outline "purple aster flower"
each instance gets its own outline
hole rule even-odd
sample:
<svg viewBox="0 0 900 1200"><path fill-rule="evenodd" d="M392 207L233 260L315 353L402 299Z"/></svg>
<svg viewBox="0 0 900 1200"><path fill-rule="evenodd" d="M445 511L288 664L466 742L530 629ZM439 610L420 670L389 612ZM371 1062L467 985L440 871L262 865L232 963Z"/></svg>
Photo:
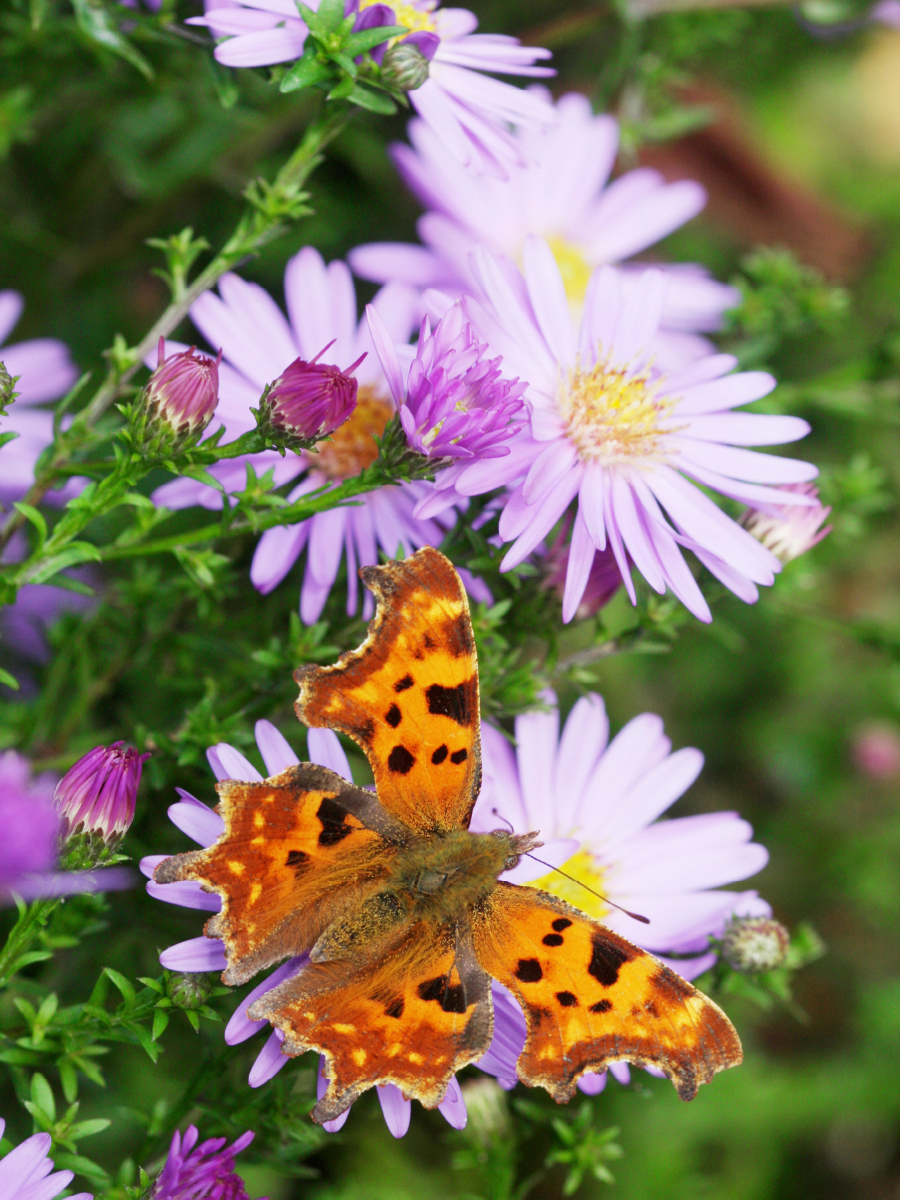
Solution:
<svg viewBox="0 0 900 1200"><path fill-rule="evenodd" d="M225 1041L232 1046L243 1042L269 1027L267 1021L251 1021L246 1013L254 1002L307 965L308 955L294 957L270 973L239 1005L225 1029ZM168 947L159 958L162 965L169 970L184 972L224 971L227 964L222 940L200 937ZM225 829L220 815L182 789L178 789L181 800L169 808L169 817L178 828L202 847L212 845ZM139 867L148 878L147 893L166 902L213 913L220 911L221 897L203 891L200 883L192 880L160 885L152 879L154 870L167 856L157 855L144 858ZM282 734L268 721L260 720L255 729L257 745L270 777L278 774L300 761ZM352 780L348 761L335 733L326 729L308 729L307 734L310 761L333 770L347 780ZM262 775L237 749L223 742L206 752L216 778L261 781ZM260 1087L287 1065L290 1059L281 1052L283 1032L271 1031L248 1076L250 1087ZM375 1088L388 1128L395 1138L404 1136L410 1124L411 1103L395 1085L389 1084ZM467 1114L459 1086L453 1079L438 1110L454 1128L464 1128ZM319 1099L324 1095L329 1082L323 1074L325 1059L320 1057L317 1086ZM322 1124L325 1131L334 1132L341 1128L349 1117L349 1109L333 1121Z"/></svg>
<svg viewBox="0 0 900 1200"><path fill-rule="evenodd" d="M559 123L551 129L520 128L514 133L523 157L505 181L485 176L474 178L449 157L433 131L419 120L409 124L412 147L396 143L391 151L403 180L428 211L419 220L418 231L424 245L373 243L355 248L347 258L358 276L380 282L405 282L416 287L437 287L454 294L476 286L469 261L473 247L481 243L490 251L521 263L526 237L534 234L546 239L558 263L572 307L579 312L594 268L623 261L645 250L698 214L705 205L706 192L691 180L668 184L659 173L646 167L630 171L610 182L618 144L618 124L611 115L595 115L586 96L570 92L555 103ZM710 347L697 333L719 329L723 311L740 303L740 292L712 280L701 267L681 265L664 268L669 283L661 320L658 361L669 366L673 355L698 356ZM550 102L550 94L536 87L530 90Z"/></svg>
<svg viewBox="0 0 900 1200"><path fill-rule="evenodd" d="M351 417L356 406L358 385L352 374L366 356L365 352L345 371L335 366L317 362L329 348L330 344L309 361L299 358L289 365L259 403L261 416L281 435L304 440L327 437Z"/></svg>
<svg viewBox="0 0 900 1200"><path fill-rule="evenodd" d="M454 491L469 496L514 482L499 522L500 537L513 542L501 565L506 571L523 561L541 542L577 497L563 606L563 621L571 620L582 598L596 553L611 547L630 598L636 602L629 560L660 595L668 588L702 621L711 621L710 610L681 552L686 547L728 588L748 603L758 599L757 584L772 585L781 560L721 510L695 483L750 505L815 505L809 496L770 485L810 481L818 472L814 466L791 458L754 453L742 447L792 441L808 433L807 422L789 416L735 413L731 410L766 395L776 384L767 372L731 373L737 360L726 354L710 354L674 372L661 371L653 360L652 345L661 319L666 283L663 273L647 269L634 290L625 288L618 270L604 266L592 276L579 328L574 326L560 270L545 240L530 237L525 244L524 274L481 249L475 252L484 305L472 303L473 324L504 361L504 367L529 383L525 396L532 410L530 431L518 437L507 459L452 468Z"/></svg>
<svg viewBox="0 0 900 1200"><path fill-rule="evenodd" d="M0 905L10 904L13 893L27 900L92 891L109 890L130 886L129 872L114 869L95 871L65 872L56 871L60 837L60 816L53 802L54 778L45 773L32 780L29 761L11 749L0 755L0 827L4 831L0 847Z"/></svg>
<svg viewBox="0 0 900 1200"><path fill-rule="evenodd" d="M74 1176L73 1171L65 1170L51 1174L54 1163L48 1156L51 1146L51 1136L46 1133L37 1133L26 1139L0 1159L0 1195L3 1200L52 1200L67 1188ZM83 1192L71 1196L68 1200L94 1200L90 1194ZM0 1139L5 1132L5 1120L0 1117Z"/></svg>
<svg viewBox="0 0 900 1200"><path fill-rule="evenodd" d="M177 1129L173 1136L166 1162L156 1180L150 1193L152 1200L248 1200L243 1180L235 1172L235 1157L253 1141L254 1133L248 1130L229 1147L226 1138L209 1139L198 1146L198 1129L191 1124L182 1136Z"/></svg>
<svg viewBox="0 0 900 1200"><path fill-rule="evenodd" d="M181 441L198 437L211 421L218 402L218 372L219 360L197 353L195 346L165 358L165 340L161 337L158 345L156 366L143 392L148 424L151 428L165 429Z"/></svg>
<svg viewBox="0 0 900 1200"><path fill-rule="evenodd" d="M818 490L813 484L789 484L784 490L809 496L815 502L812 507L773 505L758 509L750 509L741 516L741 524L785 564L808 552L831 532L832 526L821 527L831 512L831 506L821 506Z"/></svg>
<svg viewBox="0 0 900 1200"><path fill-rule="evenodd" d="M451 156L470 169L501 175L523 160L522 150L508 130L508 125L541 126L555 123L555 112L543 95L536 95L490 77L486 72L536 77L556 74L552 69L535 65L551 56L548 50L520 45L514 37L476 34L477 18L469 11L457 8L438 9L438 0L399 0L389 5L377 0L354 0L349 7L359 12L359 25L385 24L405 26L410 32L406 36L430 62L427 81L408 93L410 102ZM291 0L255 0L238 6L207 0L205 17L189 18L189 23L207 25L217 38L225 38L215 50L216 59L227 66L250 67L289 62L302 56L307 30ZM377 8L377 16L368 18L366 13Z"/></svg>
<svg viewBox="0 0 900 1200"><path fill-rule="evenodd" d="M71 767L56 786L53 799L62 818L62 834L66 840L77 834L98 835L110 847L118 845L134 818L136 796L140 782L143 762L151 756L149 752L143 754L119 741L108 747L102 745L94 748Z"/></svg>
<svg viewBox="0 0 900 1200"><path fill-rule="evenodd" d="M881 0L870 9L869 20L884 24L900 30L900 0Z"/></svg>
<svg viewBox="0 0 900 1200"><path fill-rule="evenodd" d="M357 474L377 457L374 435L381 435L395 408L365 321L357 323L354 287L348 267L339 260L326 265L317 251L308 246L288 262L285 274L285 292L290 322L264 289L229 273L220 280L219 295L207 291L191 308L192 319L213 346L221 346L220 401L211 430L223 423L226 442L255 427L251 406L256 406L264 387L299 356L308 360L333 341L332 358L347 363L367 353L357 370L357 405L351 418L313 452L281 456L275 450L218 463L209 470L228 492L244 489L248 464L260 475L271 469L276 487L303 476L288 497L291 501L324 486ZM299 524L267 530L261 537L251 567L251 581L265 595L281 582L305 548L308 556L300 600L300 615L307 624L318 620L346 554L348 586L347 611L352 616L359 607L358 566L378 564L380 550L393 557L399 546L406 555L425 545L438 545L455 516L421 520L414 516L415 505L431 493L429 483L409 483L383 487L358 497L355 504L322 512ZM372 301L395 343L404 343L413 330L420 299L407 287L387 286ZM175 509L197 504L213 509L222 507L220 491L185 477L164 485L153 493L154 502ZM467 575L466 582L476 600L490 600L485 585ZM372 616L373 600L367 591L363 600L363 616Z"/></svg>
<svg viewBox="0 0 900 1200"><path fill-rule="evenodd" d="M485 359L486 344L479 342L458 303L449 309L432 332L428 317L422 321L416 353L404 383L399 357L386 327L373 306L366 308L370 331L410 446L421 454L435 458L449 457L462 460L499 458L509 454L508 440L519 432L526 413L521 398L526 385L501 377L501 359Z"/></svg>
<svg viewBox="0 0 900 1200"><path fill-rule="evenodd" d="M753 892L720 891L721 885L752 876L768 862L765 848L751 842L752 828L735 813L723 812L664 820L657 819L693 784L704 763L699 751L687 748L673 754L660 717L647 713L635 717L609 742L609 724L602 698L593 692L576 702L561 733L555 695L543 696L551 711L525 714L516 719L516 749L493 727L482 725L483 785L469 827L483 833L509 824L516 833L539 829L545 842L538 856L574 878L568 879L527 855L502 878L550 891L661 958L685 978L694 978L714 964L716 955L708 950L710 936L721 937L731 916L771 916L770 907ZM516 1082L515 1062L525 1042L525 1020L518 1005L507 991L494 982L495 1036L487 1054L476 1064L510 1087ZM578 1082L582 1090L593 1094L604 1087L605 1075L587 1075ZM640 924L600 897L650 918L650 925ZM628 1082L628 1066L616 1063L609 1069L621 1082ZM671 953L693 957L666 959Z"/></svg>

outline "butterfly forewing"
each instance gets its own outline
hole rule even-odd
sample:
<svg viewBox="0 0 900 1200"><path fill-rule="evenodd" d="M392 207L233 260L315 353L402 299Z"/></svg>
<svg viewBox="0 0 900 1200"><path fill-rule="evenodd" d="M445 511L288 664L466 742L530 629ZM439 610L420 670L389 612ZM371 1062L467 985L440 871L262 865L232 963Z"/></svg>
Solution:
<svg viewBox="0 0 900 1200"><path fill-rule="evenodd" d="M725 1014L707 997L653 957L549 893L501 882L472 916L475 952L484 969L513 993L525 1012L529 1035L516 1068L521 1081L544 1087L561 1103L573 1097L577 1080L586 1071L600 1071L616 1060L659 1067L669 1076L683 1099L692 1099L699 1085L710 1080L715 1073L742 1061L739 1038Z"/></svg>
<svg viewBox="0 0 900 1200"><path fill-rule="evenodd" d="M307 666L294 675L301 687L296 712L307 725L331 727L352 737L367 753L382 806L419 833L466 827L480 786L480 725L476 652L465 591L455 570L443 555L427 546L405 561L364 569L359 573L377 599L377 611L361 648L343 655L333 667Z"/></svg>

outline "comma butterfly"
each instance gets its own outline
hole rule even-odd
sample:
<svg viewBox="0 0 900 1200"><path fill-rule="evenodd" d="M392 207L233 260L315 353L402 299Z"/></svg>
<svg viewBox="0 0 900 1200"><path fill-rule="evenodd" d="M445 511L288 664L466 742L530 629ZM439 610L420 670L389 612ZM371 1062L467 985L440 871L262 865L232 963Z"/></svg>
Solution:
<svg viewBox="0 0 900 1200"><path fill-rule="evenodd" d="M193 879L222 897L222 911L206 924L206 935L224 940L228 963L222 981L236 985L287 957L309 952L309 966L253 1003L248 1014L284 1031L284 1053L323 1052L331 1084L311 1115L320 1122L334 1119L373 1084L392 1083L430 1108L439 1104L454 1073L486 1052L493 1033L491 976L511 991L527 1015L528 1037L516 1068L523 1083L544 1086L559 1103L572 1098L578 1077L620 1060L662 1068L686 1101L718 1071L741 1062L740 1040L727 1017L713 1002L656 959L552 894L497 879L539 842L533 834L469 833L468 822L480 788L480 719L476 653L466 596L456 571L442 553L426 547L404 561L359 571L379 603L365 643L330 667L306 666L295 672L301 691L295 710L302 721L345 733L363 748L374 772L376 795L314 764L300 764L258 784L224 780L217 785L225 831L213 847L168 858L155 871L159 883Z"/></svg>

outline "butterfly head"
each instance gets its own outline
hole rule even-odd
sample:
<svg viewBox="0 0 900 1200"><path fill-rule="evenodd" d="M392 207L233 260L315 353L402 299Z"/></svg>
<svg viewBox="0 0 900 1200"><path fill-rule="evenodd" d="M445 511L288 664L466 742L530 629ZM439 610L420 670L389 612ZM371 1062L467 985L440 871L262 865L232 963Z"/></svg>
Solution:
<svg viewBox="0 0 900 1200"><path fill-rule="evenodd" d="M505 843L507 851L503 867L504 871L512 870L517 866L522 855L543 845L538 831L534 831L521 835L502 829L492 831L492 836Z"/></svg>

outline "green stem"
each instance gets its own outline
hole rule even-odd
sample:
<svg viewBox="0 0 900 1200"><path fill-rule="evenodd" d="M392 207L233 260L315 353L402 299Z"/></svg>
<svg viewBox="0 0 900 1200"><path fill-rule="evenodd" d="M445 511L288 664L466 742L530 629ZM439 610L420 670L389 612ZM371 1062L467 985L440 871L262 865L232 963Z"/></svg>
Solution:
<svg viewBox="0 0 900 1200"><path fill-rule="evenodd" d="M322 159L322 151L343 130L349 118L347 111L338 110L313 123L297 148L278 173L273 184L252 183L246 193L249 205L222 250L188 287L179 288L171 303L139 344L117 355L105 379L87 406L76 418L70 430L59 436L54 453L40 471L24 499L27 504L37 506L62 473L76 451L88 441L91 429L121 394L160 338L169 335L185 317L195 300L214 285L224 273L283 231L292 206L296 207L302 200L302 186ZM26 519L19 513L13 511L0 528L0 551L4 548Z"/></svg>
<svg viewBox="0 0 900 1200"><path fill-rule="evenodd" d="M0 952L0 987L5 987L17 972L16 961L45 923L59 902L58 898L34 900L21 914L9 934L5 944Z"/></svg>

